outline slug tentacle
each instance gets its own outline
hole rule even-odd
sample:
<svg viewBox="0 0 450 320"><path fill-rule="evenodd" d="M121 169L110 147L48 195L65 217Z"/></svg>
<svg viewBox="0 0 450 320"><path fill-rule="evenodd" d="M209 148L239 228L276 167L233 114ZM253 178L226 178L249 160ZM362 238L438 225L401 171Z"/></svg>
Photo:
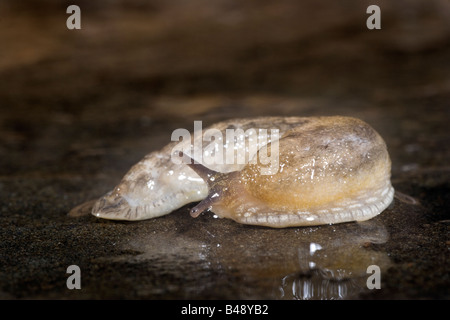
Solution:
<svg viewBox="0 0 450 320"><path fill-rule="evenodd" d="M212 209L214 203L216 203L220 201L224 193L227 189L226 185L227 185L231 178L235 174L234 172L228 173L223 173L212 170L197 162L193 160L189 163L186 164L191 168L204 180L208 187L208 193L207 197L200 202L200 203L190 210L191 216L195 218L205 211L208 211Z"/></svg>
<svg viewBox="0 0 450 320"><path fill-rule="evenodd" d="M186 164L197 173L203 180L208 186L210 189L213 185L217 184L217 181L223 180L226 174L212 170L197 162L192 159L190 160L192 161Z"/></svg>
<svg viewBox="0 0 450 320"><path fill-rule="evenodd" d="M213 204L216 200L213 198L209 196L208 197L201 201L200 203L190 210L190 214L193 218L197 218L203 212L211 210Z"/></svg>

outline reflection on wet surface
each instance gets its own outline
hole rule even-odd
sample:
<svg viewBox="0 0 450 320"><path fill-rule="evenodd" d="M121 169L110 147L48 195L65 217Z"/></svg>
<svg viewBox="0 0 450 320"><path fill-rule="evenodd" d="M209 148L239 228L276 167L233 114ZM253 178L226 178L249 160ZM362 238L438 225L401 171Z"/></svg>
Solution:
<svg viewBox="0 0 450 320"><path fill-rule="evenodd" d="M132 258L126 256L113 258L117 261L133 261L138 264L149 260L154 268L169 266L189 272L190 266L194 265L205 273L211 272L212 276L198 283L198 288L191 288L199 291L215 285L218 277L227 277L233 274L239 274L245 278L246 296L253 297L261 295L261 289L265 290L264 297L271 299L344 299L355 298L361 293L368 290L367 281L372 272L368 272L368 267L374 265L379 267L382 272L386 271L391 264L386 252L373 250L371 245L385 243L389 237L387 230L380 221L371 221L307 228L291 228L280 230L236 225L210 216L203 218L204 222L197 226L193 222L189 228L171 223L170 230L156 231L149 234L137 234L124 245L124 251L140 252ZM224 232L223 227L231 233ZM209 225L203 225L208 220Z"/></svg>
<svg viewBox="0 0 450 320"><path fill-rule="evenodd" d="M366 248L372 243L383 243L387 241L388 235L383 225L372 222L366 222L359 224L352 224L352 230L340 230L339 226L333 231L336 238L323 238L319 231L311 238L319 238L322 244L313 242L309 243L309 252L307 246L299 247L298 251L299 271L281 278L280 295L275 298L288 299L347 299L356 297L361 293L369 289L367 283L372 274L370 266L376 266L386 271L390 264L390 260L385 252L377 252Z"/></svg>

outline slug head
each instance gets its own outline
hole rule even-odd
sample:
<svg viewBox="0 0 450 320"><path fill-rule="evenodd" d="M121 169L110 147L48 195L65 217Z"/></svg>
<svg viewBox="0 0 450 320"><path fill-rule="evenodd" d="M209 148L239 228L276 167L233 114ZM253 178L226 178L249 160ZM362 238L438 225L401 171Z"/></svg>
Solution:
<svg viewBox="0 0 450 320"><path fill-rule="evenodd" d="M123 186L119 185L99 199L95 203L92 209L92 214L97 217L107 219L114 219L121 220L130 219L131 217L136 215L136 210L132 210L133 208L129 203L124 196L126 192Z"/></svg>
<svg viewBox="0 0 450 320"><path fill-rule="evenodd" d="M220 205L227 197L229 194L229 189L228 187L231 181L235 179L238 173L238 171L227 173L223 173L217 172L206 167L192 160L192 163L188 163L188 166L194 170L206 183L208 188L208 195L198 204L193 208L190 211L191 216L195 218L199 216L202 212L212 210L214 206Z"/></svg>
<svg viewBox="0 0 450 320"><path fill-rule="evenodd" d="M106 219L123 220L142 220L161 216L169 213L179 208L185 204L187 199L193 199L193 201L198 201L204 198L208 192L204 182L201 178L192 176L192 172L187 166L174 164L168 159L162 157L158 158L160 162L153 162L147 163L144 161L137 164L125 175L119 185L98 200L95 204L92 210L92 214L97 217Z"/></svg>

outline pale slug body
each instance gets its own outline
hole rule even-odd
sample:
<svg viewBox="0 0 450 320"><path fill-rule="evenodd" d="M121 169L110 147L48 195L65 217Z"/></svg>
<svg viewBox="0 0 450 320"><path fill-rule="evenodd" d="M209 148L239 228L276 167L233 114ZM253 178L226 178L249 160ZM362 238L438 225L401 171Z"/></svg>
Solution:
<svg viewBox="0 0 450 320"><path fill-rule="evenodd" d="M230 218L240 223L276 227L314 225L367 220L382 212L392 201L394 193L390 180L391 162L384 142L377 132L362 120L346 117L260 117L262 118L231 120L211 126L223 132L228 128L240 128L279 129L279 170L271 175L260 175L261 164L211 164L206 167L199 164L175 164L170 160L176 142L171 143L160 151L152 152L130 169L117 187L95 203L91 214L101 218L121 220L141 220L165 215L189 203L201 201L191 212L194 217L206 210L210 210L220 217ZM250 154L250 159L256 154Z"/></svg>

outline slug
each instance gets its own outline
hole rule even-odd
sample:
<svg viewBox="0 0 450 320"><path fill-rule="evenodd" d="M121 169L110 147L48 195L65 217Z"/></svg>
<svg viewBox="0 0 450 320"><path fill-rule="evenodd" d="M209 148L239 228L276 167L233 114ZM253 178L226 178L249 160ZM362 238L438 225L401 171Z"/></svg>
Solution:
<svg viewBox="0 0 450 320"><path fill-rule="evenodd" d="M91 213L96 217L119 220L142 220L165 215L187 204L200 201L191 211L191 216L196 217L205 211L211 211L219 217L231 219L239 223L277 228L329 224L368 220L382 212L393 201L394 191L390 181L391 163L385 142L375 130L362 120L349 117L334 116L330 117L265 117L224 121L209 127L224 133L229 128L246 130L252 128L279 130L279 138L254 140L257 147L252 151L244 144L237 144L237 148L245 148L249 153L245 163L234 162L227 164L201 164L196 154L185 154L191 163L176 163L171 159L174 151L188 150L200 137L180 143L172 142L160 151L152 152L131 168L118 185L110 192L95 202ZM260 161L260 153L276 143L278 148L278 157L275 169L263 175L262 170L267 168L267 164ZM81 206L70 211L69 215L78 215ZM206 146L208 141L200 140L201 145Z"/></svg>

